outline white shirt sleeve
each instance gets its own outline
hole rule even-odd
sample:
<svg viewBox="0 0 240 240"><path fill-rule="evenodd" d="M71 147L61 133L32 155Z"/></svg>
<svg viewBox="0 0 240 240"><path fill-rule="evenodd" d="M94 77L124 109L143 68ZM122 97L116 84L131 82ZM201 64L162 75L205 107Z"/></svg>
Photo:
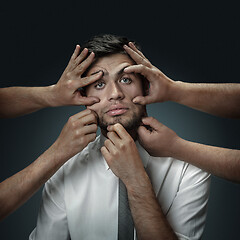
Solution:
<svg viewBox="0 0 240 240"><path fill-rule="evenodd" d="M200 239L203 233L206 217L206 212L207 204L209 196L210 174L207 173L191 165L187 165L180 184L178 191L170 209L167 214L167 218L179 239L189 239L193 240Z"/></svg>
<svg viewBox="0 0 240 240"><path fill-rule="evenodd" d="M29 240L44 240L48 239L55 240L69 240L70 238L67 221L65 208L64 197L63 169L60 169L45 185L43 192L42 201L38 216L37 222L37 226L30 235Z"/></svg>

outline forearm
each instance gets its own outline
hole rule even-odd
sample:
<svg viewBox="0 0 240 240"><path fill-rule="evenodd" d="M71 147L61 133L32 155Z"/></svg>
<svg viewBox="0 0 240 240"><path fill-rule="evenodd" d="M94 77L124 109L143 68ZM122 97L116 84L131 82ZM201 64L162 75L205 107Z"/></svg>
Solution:
<svg viewBox="0 0 240 240"><path fill-rule="evenodd" d="M172 84L172 88L170 94L170 100L204 112L222 117L239 118L240 116L239 101L240 103L240 84L235 83L229 84L220 84L190 83L186 83L178 81Z"/></svg>
<svg viewBox="0 0 240 240"><path fill-rule="evenodd" d="M147 174L139 181L136 181L136 183L127 184L128 195L129 203L134 221L135 226L137 233L138 239L141 240L170 239L178 239L166 219L157 200L150 181Z"/></svg>
<svg viewBox="0 0 240 240"><path fill-rule="evenodd" d="M55 172L59 169L66 159L60 157L56 154L52 148L50 148L40 156L40 157L27 167L4 181L0 183L0 207L1 205L0 214L0 221L6 217L14 211L29 199Z"/></svg>
<svg viewBox="0 0 240 240"><path fill-rule="evenodd" d="M177 159L179 159L189 163L217 176L236 182L240 182L240 150L236 150L217 147L205 145L184 140L185 139L178 138L175 142L172 147L171 156Z"/></svg>
<svg viewBox="0 0 240 240"><path fill-rule="evenodd" d="M12 87L4 88L0 89L0 118L11 118L19 116L33 112L43 108L52 106L52 97L53 99L52 92L52 86L48 86L50 87Z"/></svg>

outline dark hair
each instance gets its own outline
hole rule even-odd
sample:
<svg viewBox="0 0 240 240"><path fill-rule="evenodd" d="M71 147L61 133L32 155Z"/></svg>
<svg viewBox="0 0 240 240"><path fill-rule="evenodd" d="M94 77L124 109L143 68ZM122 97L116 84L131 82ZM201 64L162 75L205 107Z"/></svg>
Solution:
<svg viewBox="0 0 240 240"><path fill-rule="evenodd" d="M108 55L115 54L119 53L128 55L126 51L125 51L123 47L124 45L128 45L129 42L133 42L137 49L141 50L140 45L136 42L128 39L127 37L119 36L111 34L104 34L100 35L97 35L93 37L81 46L81 52L84 48L88 48L89 54L94 51L95 57L94 63L97 59ZM149 83L147 79L145 79L141 74L140 76L142 80L142 85L144 90L144 94L145 96L148 92L149 87ZM83 95L85 95L85 91L86 89L85 87L81 90ZM88 72L88 68L83 75L81 76L86 76L84 75Z"/></svg>
<svg viewBox="0 0 240 240"><path fill-rule="evenodd" d="M134 41L130 40L126 37L109 34L101 34L103 35L99 35L95 36L89 40L83 45L81 49L87 48L89 50L89 54L94 51L96 59L97 58L102 57L107 55L114 54L118 53L127 54L124 49L123 46L128 44L130 41L134 43L136 47L140 50L140 48L139 44Z"/></svg>

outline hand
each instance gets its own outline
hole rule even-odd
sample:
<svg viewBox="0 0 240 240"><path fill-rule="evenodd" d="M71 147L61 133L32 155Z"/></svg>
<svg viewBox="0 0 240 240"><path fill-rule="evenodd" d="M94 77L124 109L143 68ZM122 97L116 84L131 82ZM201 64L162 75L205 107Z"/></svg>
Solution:
<svg viewBox="0 0 240 240"><path fill-rule="evenodd" d="M62 130L60 135L56 141L52 146L53 151L58 154L57 159L63 159L65 161L84 149L90 142L95 140L96 136L97 128L97 118L95 112L88 109L85 110L70 117L68 121Z"/></svg>
<svg viewBox="0 0 240 240"><path fill-rule="evenodd" d="M161 102L168 101L169 99L169 92L170 88L174 82L174 81L169 78L165 75L157 68L151 64L149 60L144 56L142 52L137 49L134 44L130 42L128 47L125 44L124 48L126 51L130 56L137 64L138 65L133 65L126 68L125 68L124 72L129 73L138 73L142 75L148 80L150 84L149 93L145 96L138 96L133 99L133 103L138 103L144 105L156 102Z"/></svg>
<svg viewBox="0 0 240 240"><path fill-rule="evenodd" d="M145 126L141 126L139 127L138 132L139 142L150 155L156 157L167 157L172 156L172 154L174 150L174 144L179 138L176 133L164 125L159 122L155 119L151 117L146 117L148 118L143 118L142 121ZM144 127L148 125L148 128Z"/></svg>
<svg viewBox="0 0 240 240"><path fill-rule="evenodd" d="M88 53L88 49L84 48L80 55L79 54L80 50L80 46L78 44L66 68L58 82L52 86L53 98L53 106L74 105L91 105L95 103L99 102L99 99L95 97L84 97L78 89L85 86L90 84L98 80L102 76L102 72L97 73L91 76L82 78L82 75L92 63L94 59L94 53L92 53L86 58Z"/></svg>
<svg viewBox="0 0 240 240"><path fill-rule="evenodd" d="M134 141L121 124L117 123L117 124L109 126L107 135L108 139L105 141L104 146L100 149L109 166L116 176L117 176L123 181L125 185L130 182L132 183L136 181L140 177L141 173L145 173L145 171L140 157L136 146Z"/></svg>

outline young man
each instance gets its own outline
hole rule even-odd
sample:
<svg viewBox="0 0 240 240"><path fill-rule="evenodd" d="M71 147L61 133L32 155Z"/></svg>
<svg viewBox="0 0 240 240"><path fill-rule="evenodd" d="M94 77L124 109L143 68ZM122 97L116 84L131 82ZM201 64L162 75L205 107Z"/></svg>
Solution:
<svg viewBox="0 0 240 240"><path fill-rule="evenodd" d="M96 113L98 117L98 124L101 129L101 134L97 139L69 161L46 183L43 193L43 201L40 211L36 229L30 234L30 239L117 239L120 227L118 220L120 213L118 209L120 202L118 198L120 194L118 190L121 182L125 185L135 229L135 239L199 239L203 233L210 182L209 175L196 167L169 157L159 158L151 157L138 142L137 130L142 123L142 119L146 114L145 106L133 103L133 99L137 96L144 96L147 92L145 81L139 74L125 73L124 69L135 64L122 47L128 43L128 39L110 35L96 36L84 46L96 55L95 60L86 72L86 76L91 76L100 72L103 73L101 79L85 88L85 94L89 97L96 97L101 100L88 108Z"/></svg>

